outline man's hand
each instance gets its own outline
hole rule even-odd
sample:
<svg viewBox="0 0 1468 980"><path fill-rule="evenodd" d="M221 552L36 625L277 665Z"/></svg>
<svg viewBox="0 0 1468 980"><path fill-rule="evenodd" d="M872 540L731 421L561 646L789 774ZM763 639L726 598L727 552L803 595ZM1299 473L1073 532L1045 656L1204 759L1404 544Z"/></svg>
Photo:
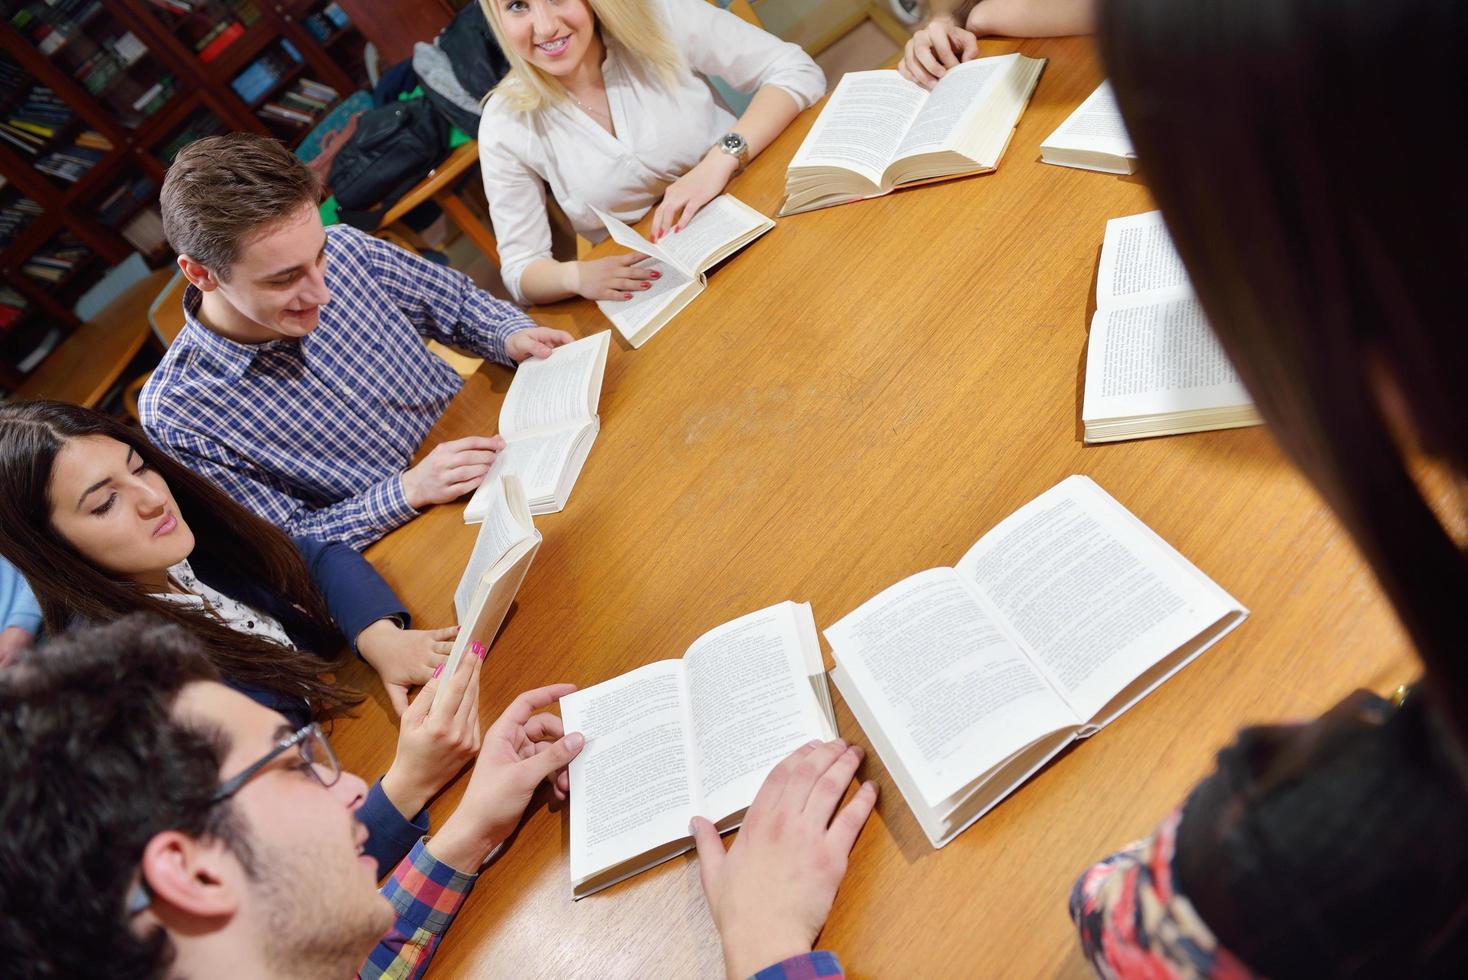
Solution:
<svg viewBox="0 0 1468 980"><path fill-rule="evenodd" d="M661 272L635 264L648 257L642 253L630 252L603 258L574 263L572 290L584 298L594 300L620 300L631 299L634 293L650 288L651 281L661 277Z"/></svg>
<svg viewBox="0 0 1468 980"><path fill-rule="evenodd" d="M839 739L828 743L813 742L797 750L772 770L751 804L736 840L727 853L713 823L698 816L691 823L699 857L701 881L722 941L727 975L731 978L745 978L768 966L811 950L828 916L852 846L876 802L876 785L867 781L838 814L836 810L862 758L861 750Z"/></svg>
<svg viewBox="0 0 1468 980"><path fill-rule="evenodd" d="M656 243L666 234L681 231L696 215L701 208L720 194L738 169L739 164L735 157L716 147L709 151L699 163L669 186L655 212L650 232L652 241Z"/></svg>
<svg viewBox="0 0 1468 980"><path fill-rule="evenodd" d="M530 357L543 358L548 357L554 348L570 343L575 339L565 331L542 327L533 327L520 330L510 335L505 344L507 356L514 362L519 363Z"/></svg>
<svg viewBox="0 0 1468 980"><path fill-rule="evenodd" d="M369 625L358 634L355 645L362 657L377 671L396 713L401 716L408 708L408 690L427 683L435 668L446 661L450 653L458 627L448 627L435 630L404 630L390 619L380 619Z"/></svg>
<svg viewBox="0 0 1468 980"><path fill-rule="evenodd" d="M29 631L19 626L10 626L0 632L0 667L4 667L14 662L33 642L33 638Z"/></svg>
<svg viewBox="0 0 1468 980"><path fill-rule="evenodd" d="M430 505L450 502L477 488L495 459L495 454L506 447L503 438L497 435L492 437L468 437L441 443L416 465L403 473L401 479L407 503L416 511Z"/></svg>
<svg viewBox="0 0 1468 980"><path fill-rule="evenodd" d="M382 779L383 790L395 807L409 820L480 751L481 735L478 710L480 669L486 649L476 642L461 660L452 678L443 677L439 666L401 718L397 752L393 762ZM447 683L443 696L435 705L435 696L439 686Z"/></svg>
<svg viewBox="0 0 1468 980"><path fill-rule="evenodd" d="M464 873L474 873L494 850L513 832L538 785L549 779L557 799L564 800L570 786L565 768L581 749L585 741L579 733L565 735L560 717L536 712L575 690L573 684L555 684L520 694L486 733L466 791L457 809L427 846L433 857Z"/></svg>
<svg viewBox="0 0 1468 980"><path fill-rule="evenodd" d="M898 70L902 76L930 90L945 75L947 70L976 57L978 53L978 42L974 33L957 25L951 16L935 17L925 26L917 31L907 43Z"/></svg>

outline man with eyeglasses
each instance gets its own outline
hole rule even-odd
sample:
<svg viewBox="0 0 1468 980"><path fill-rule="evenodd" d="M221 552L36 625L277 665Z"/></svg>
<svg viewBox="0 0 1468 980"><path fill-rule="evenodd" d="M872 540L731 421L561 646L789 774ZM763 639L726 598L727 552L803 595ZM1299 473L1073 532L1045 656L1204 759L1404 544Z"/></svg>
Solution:
<svg viewBox="0 0 1468 980"><path fill-rule="evenodd" d="M7 977L421 977L486 859L512 833L537 787L544 781L564 800L567 766L583 742L542 709L574 688L563 683L521 694L488 730L460 805L436 834L419 842L378 892L373 861L361 853L366 830L353 816L367 789L361 778L341 770L325 736L315 724L295 729L279 715L224 686L194 640L181 628L140 616L70 634L24 657L0 677L0 901L0 957ZM727 854L712 824L695 821L700 868L731 976L839 977L835 956L810 950L831 908L852 845L876 799L868 783L837 813L861 754L840 742L807 745L776 769L751 808L744 831Z"/></svg>

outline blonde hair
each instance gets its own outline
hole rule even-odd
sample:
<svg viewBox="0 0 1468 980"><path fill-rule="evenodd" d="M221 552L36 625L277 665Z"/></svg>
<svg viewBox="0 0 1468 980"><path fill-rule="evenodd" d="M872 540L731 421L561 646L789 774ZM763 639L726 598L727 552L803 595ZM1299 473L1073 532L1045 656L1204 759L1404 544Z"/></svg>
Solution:
<svg viewBox="0 0 1468 980"><path fill-rule="evenodd" d="M634 59L664 81L672 82L684 68L683 57L667 34L655 0L580 0L588 6L602 35L614 40L631 54ZM567 95L559 80L526 61L508 45L500 20L500 8L496 0L479 0L487 21L510 66L509 72L484 99L498 93L512 109L527 112L539 111L565 99Z"/></svg>

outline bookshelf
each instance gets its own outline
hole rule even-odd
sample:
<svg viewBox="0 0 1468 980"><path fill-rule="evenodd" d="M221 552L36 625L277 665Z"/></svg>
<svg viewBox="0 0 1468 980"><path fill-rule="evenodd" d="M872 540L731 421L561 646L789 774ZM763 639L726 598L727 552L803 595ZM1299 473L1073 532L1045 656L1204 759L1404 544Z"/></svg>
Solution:
<svg viewBox="0 0 1468 980"><path fill-rule="evenodd" d="M274 135L293 147L343 98L365 85L364 40L336 0L0 0L0 357L0 390L13 391L39 360L36 355L80 326L71 306L111 267L137 250L152 267L171 261L157 209L157 194L168 165L185 144L203 136L237 130Z"/></svg>

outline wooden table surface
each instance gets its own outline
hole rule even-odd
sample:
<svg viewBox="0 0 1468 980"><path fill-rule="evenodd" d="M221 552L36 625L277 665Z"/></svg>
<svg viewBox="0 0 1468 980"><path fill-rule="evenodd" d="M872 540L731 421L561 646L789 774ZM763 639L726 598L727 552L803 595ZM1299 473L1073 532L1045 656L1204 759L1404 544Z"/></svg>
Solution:
<svg viewBox="0 0 1468 980"><path fill-rule="evenodd" d="M487 723L517 691L559 680L589 685L656 659L678 657L698 635L734 617L787 598L811 602L820 628L910 572L953 562L990 526L1069 474L1088 474L1253 611L1248 622L1097 736L1066 753L942 851L932 849L874 753L863 768L882 790L822 939L854 976L1084 976L1065 902L1074 879L1089 863L1149 831L1185 794L1242 724L1316 714L1359 685L1385 691L1416 672L1398 625L1343 531L1261 427L1085 448L1079 424L1085 345L1104 221L1152 207L1142 181L1039 164L1039 144L1101 79L1089 41L1061 39L985 44L986 54L1017 50L1051 59L999 171L781 220L774 230L711 274L709 289L639 351L613 344L600 403L602 430L565 512L537 519L546 541L484 669L481 710ZM575 904L570 900L566 817L538 802L510 848L484 875L440 951L432 973L440 977L717 976L720 950L690 854ZM456 505L435 508L367 552L425 626L452 622L452 593L475 537ZM351 677L376 693L358 718L337 724L334 738L347 765L370 777L385 771L396 735L381 689L356 668ZM428 441L493 431L509 372L490 366L472 378ZM786 165L816 116L804 113L730 188L767 215L778 208ZM590 302L533 311L539 321L583 336L609 326ZM871 747L837 695L838 726L846 739ZM460 798L462 778L433 805L436 826Z"/></svg>
<svg viewBox="0 0 1468 980"><path fill-rule="evenodd" d="M45 398L75 403L91 408L96 406L141 349L152 332L147 310L174 273L172 266L149 272L68 337L30 373L12 396L13 400Z"/></svg>

